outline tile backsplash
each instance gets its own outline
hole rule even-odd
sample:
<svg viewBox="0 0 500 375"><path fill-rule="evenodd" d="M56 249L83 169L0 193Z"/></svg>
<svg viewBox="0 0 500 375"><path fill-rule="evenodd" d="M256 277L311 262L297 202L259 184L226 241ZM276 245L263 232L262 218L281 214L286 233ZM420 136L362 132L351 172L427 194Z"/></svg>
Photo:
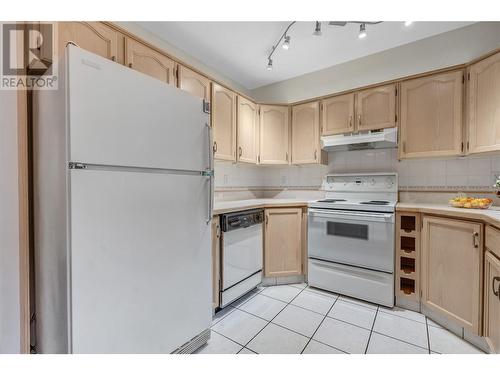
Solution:
<svg viewBox="0 0 500 375"><path fill-rule="evenodd" d="M407 160L397 161L397 149L383 149L381 150L366 150L329 152L329 165L279 166L260 166L222 162L215 162L215 188L229 188L262 187L305 188L320 187L323 176L327 173L386 172L397 171L399 178L399 185L401 190L491 190L496 176L500 174L500 156L477 156Z"/></svg>

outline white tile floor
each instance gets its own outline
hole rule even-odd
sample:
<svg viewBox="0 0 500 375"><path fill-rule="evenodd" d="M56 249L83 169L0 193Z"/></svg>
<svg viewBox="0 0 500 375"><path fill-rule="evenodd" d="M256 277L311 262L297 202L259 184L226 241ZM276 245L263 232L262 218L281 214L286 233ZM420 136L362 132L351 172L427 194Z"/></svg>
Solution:
<svg viewBox="0 0 500 375"><path fill-rule="evenodd" d="M388 308L308 287L306 284L296 284L265 287L260 287L217 313L213 320L212 336L207 345L199 349L197 353L216 354L335 354L356 353L397 354L401 353L410 354L447 353L462 354L483 352L419 313L399 308Z"/></svg>

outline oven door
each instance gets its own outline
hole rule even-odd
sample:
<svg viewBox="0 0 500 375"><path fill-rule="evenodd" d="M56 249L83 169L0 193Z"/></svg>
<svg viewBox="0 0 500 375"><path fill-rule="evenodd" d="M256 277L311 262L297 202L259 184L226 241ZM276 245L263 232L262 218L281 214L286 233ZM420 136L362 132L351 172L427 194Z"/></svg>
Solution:
<svg viewBox="0 0 500 375"><path fill-rule="evenodd" d="M313 209L309 208L308 213L308 254L309 258L324 260L376 270L387 272L394 272L394 240L395 228L394 213L386 213Z"/></svg>

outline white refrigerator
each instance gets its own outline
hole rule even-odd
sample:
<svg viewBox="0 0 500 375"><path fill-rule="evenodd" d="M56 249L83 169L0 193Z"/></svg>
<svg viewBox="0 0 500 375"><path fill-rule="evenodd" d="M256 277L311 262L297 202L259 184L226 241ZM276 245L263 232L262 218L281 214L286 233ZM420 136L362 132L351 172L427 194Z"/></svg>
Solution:
<svg viewBox="0 0 500 375"><path fill-rule="evenodd" d="M73 45L68 45L59 67L59 90L37 92L34 102L34 200L36 324L36 350L42 353L157 353L190 352L207 342L212 315L211 276L211 224L213 193L213 163L207 103L163 82L83 50Z"/></svg>

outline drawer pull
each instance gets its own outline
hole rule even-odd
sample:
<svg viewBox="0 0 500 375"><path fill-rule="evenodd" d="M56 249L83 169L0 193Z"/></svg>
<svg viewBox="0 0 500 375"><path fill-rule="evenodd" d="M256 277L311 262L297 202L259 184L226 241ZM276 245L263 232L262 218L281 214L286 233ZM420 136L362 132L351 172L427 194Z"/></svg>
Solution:
<svg viewBox="0 0 500 375"><path fill-rule="evenodd" d="M500 301L500 277L494 277L492 281L492 287L494 295L498 297ZM498 290L495 290L495 282L498 281L499 281L499 286Z"/></svg>
<svg viewBox="0 0 500 375"><path fill-rule="evenodd" d="M473 244L474 248L479 248L479 234L478 232L474 232L473 235Z"/></svg>

